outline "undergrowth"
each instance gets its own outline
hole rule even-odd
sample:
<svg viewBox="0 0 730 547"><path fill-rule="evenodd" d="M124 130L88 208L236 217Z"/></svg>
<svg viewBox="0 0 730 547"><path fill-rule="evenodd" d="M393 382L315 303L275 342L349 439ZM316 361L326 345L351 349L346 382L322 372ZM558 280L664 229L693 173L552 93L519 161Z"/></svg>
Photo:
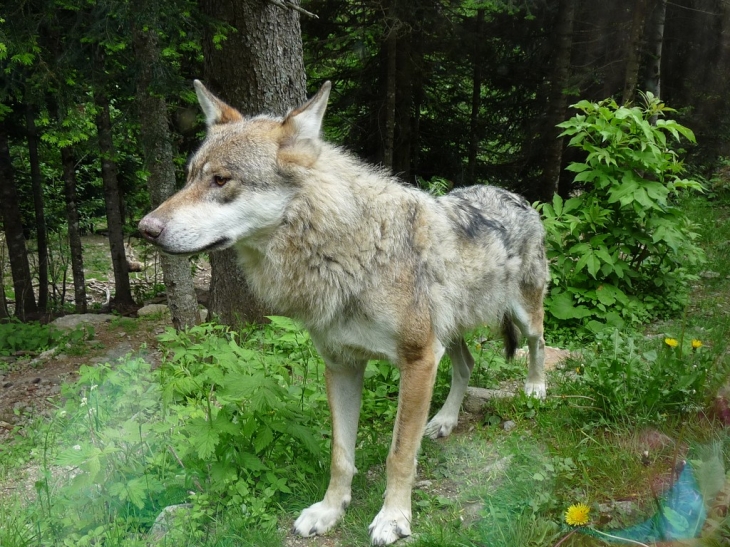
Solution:
<svg viewBox="0 0 730 547"><path fill-rule="evenodd" d="M281 546L287 529L299 511L323 496L329 472L330 422L323 380L324 367L307 334L290 320L274 317L270 326L237 332L217 325L203 325L178 334L169 329L159 338L163 362L157 369L138 358L82 369L77 381L64 387L64 403L49 421L39 420L0 451L0 477L6 479L33 465L39 470L28 495L0 498L0 546L115 545L128 547L148 545L154 520L166 506L179 505L183 515L170 528L161 544L184 546ZM597 539L568 527L563 516L568 505L585 503L593 515L589 525L606 532L619 530L653 516L680 460L692 462L709 516L696 545L720 545L730 540L730 520L712 504L718 487L730 485L730 438L712 411L716 393L730 373L727 334L730 330L727 243L730 238L729 204L690 198L682 202L683 210L699 223L697 234L709 258L701 285L696 281L685 311L673 319L648 326L645 332L627 327L603 329L581 346L572 339L573 357L549 376L548 398L543 402L522 395L492 402L482 414L470 418L452 438L438 442L424 440L417 481L434 483L414 490L415 546L552 546L572 532L562 547L597 545ZM366 370L352 503L342 524L333 533L343 545L367 545L367 526L382 503L384 466L397 404L399 371L387 363L375 361ZM524 380L524 362L504 360L501 345L485 330L478 330L466 340L477 361L471 384L495 388L520 386ZM450 378L447 361L438 373L433 410L445 399ZM632 511L600 509L618 501L630 504ZM646 449L645 434L668 440ZM576 333L564 327L553 339Z"/></svg>

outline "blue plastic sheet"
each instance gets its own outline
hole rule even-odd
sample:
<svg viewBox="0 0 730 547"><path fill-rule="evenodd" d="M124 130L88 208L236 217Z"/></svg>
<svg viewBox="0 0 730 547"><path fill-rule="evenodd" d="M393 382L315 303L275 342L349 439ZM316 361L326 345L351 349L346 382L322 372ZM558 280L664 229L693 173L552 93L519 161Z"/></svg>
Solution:
<svg viewBox="0 0 730 547"><path fill-rule="evenodd" d="M625 539L648 543L696 538L700 534L707 515L703 497L696 482L691 464L687 462L675 483L663 499L659 500L657 513L644 522L622 530L612 530L608 533L616 539L612 539L588 529L582 529L586 533L598 537L606 541L625 543L620 539Z"/></svg>

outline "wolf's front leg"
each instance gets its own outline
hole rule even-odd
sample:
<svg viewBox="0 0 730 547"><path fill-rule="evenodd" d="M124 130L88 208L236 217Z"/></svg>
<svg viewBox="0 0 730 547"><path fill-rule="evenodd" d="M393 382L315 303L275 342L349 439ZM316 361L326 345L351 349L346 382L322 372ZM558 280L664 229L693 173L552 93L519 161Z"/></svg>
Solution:
<svg viewBox="0 0 730 547"><path fill-rule="evenodd" d="M365 362L351 365L327 367L325 375L326 379L328 400L331 413L333 432L331 461L330 482L323 500L304 510L293 525L293 531L305 537L323 534L333 527L342 517L351 499L351 482L356 471L354 461L356 438L361 403Z"/></svg>
<svg viewBox="0 0 730 547"><path fill-rule="evenodd" d="M387 485L384 503L382 508L369 527L372 545L388 545L411 534L411 491L416 472L416 457L427 419L437 366L433 345L428 344L418 351L409 351L409 357L401 366L400 392L396 420L390 452L387 459Z"/></svg>

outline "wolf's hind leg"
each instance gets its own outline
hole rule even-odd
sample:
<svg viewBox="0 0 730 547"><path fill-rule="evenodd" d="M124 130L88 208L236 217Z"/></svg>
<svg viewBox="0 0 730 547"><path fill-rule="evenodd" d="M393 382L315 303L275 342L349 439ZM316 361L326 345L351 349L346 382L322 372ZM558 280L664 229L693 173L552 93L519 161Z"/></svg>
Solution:
<svg viewBox="0 0 730 547"><path fill-rule="evenodd" d="M527 395L542 399L546 398L546 380L544 368L544 352L545 344L543 336L543 326L544 312L542 304L542 290L536 292L535 298L528 300L527 310L521 306L514 310L513 319L522 333L527 338L529 353L529 363L528 374L524 390Z"/></svg>
<svg viewBox="0 0 730 547"><path fill-rule="evenodd" d="M326 381L328 400L331 413L333 435L331 461L330 482L323 500L314 504L302 512L293 525L293 532L305 537L323 534L333 527L342 517L351 500L351 484L355 471L355 448L363 385L364 373L366 362L326 368Z"/></svg>
<svg viewBox="0 0 730 547"><path fill-rule="evenodd" d="M457 424L459 411L468 385L470 376L474 366L474 360L463 338L460 338L449 345L446 351L452 363L452 378L450 390L444 405L426 426L425 434L432 439L449 436Z"/></svg>

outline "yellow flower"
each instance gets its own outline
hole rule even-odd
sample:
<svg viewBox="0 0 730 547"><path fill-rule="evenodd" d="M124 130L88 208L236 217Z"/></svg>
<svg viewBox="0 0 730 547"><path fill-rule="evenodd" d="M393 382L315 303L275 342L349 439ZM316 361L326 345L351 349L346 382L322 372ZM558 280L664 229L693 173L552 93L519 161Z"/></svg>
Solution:
<svg viewBox="0 0 730 547"><path fill-rule="evenodd" d="M590 508L586 504L579 503L580 504L571 505L567 510L565 514L565 520L568 525L573 526L585 526L589 521Z"/></svg>
<svg viewBox="0 0 730 547"><path fill-rule="evenodd" d="M693 349L697 349L701 347L703 345L701 341L697 339L693 339L691 343Z"/></svg>
<svg viewBox="0 0 730 547"><path fill-rule="evenodd" d="M664 341L667 345L673 348L677 347L679 343L678 342L676 339L672 338L665 338Z"/></svg>

